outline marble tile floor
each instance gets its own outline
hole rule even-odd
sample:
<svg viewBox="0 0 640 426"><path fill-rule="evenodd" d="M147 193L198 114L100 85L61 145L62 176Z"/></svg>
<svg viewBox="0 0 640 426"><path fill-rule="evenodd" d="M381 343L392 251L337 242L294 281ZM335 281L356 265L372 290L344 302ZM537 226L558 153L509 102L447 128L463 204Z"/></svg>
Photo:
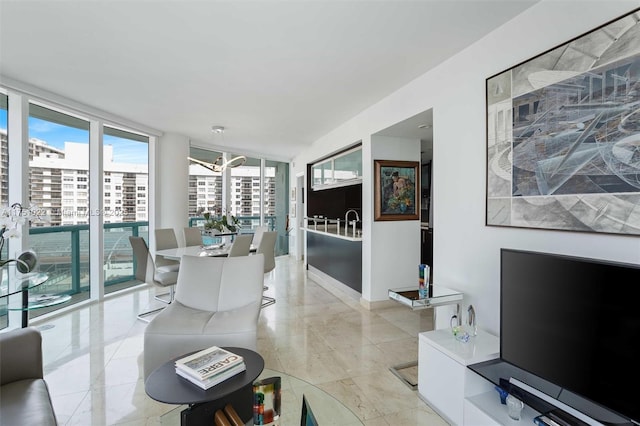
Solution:
<svg viewBox="0 0 640 426"><path fill-rule="evenodd" d="M389 371L389 366L417 359L417 332L433 329L432 310L414 312L400 305L372 311L362 308L356 300L325 289L307 277L302 264L289 257L277 258L277 268L266 277L267 295L276 297L277 303L264 309L259 320L258 350L265 359L266 368L283 372L312 384L330 394L351 410L367 426L406 425L447 425L418 396ZM81 307L60 315L33 320L31 324L42 330L45 372L59 424L88 426L113 425L148 426L160 424L160 417L176 407L156 402L145 394L142 373L143 334L146 324L136 319L137 313L159 304L153 297L155 288L144 286L133 291L111 295L102 303Z"/></svg>

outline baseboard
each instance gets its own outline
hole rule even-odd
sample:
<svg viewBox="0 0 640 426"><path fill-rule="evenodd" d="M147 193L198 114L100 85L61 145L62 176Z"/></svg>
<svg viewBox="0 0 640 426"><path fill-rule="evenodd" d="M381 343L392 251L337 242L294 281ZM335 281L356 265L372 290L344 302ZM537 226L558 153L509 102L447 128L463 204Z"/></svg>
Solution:
<svg viewBox="0 0 640 426"><path fill-rule="evenodd" d="M371 301L364 299L361 294L348 286L325 273L310 265L307 265L307 276L319 285L331 293L335 296L340 298L347 297L352 301L359 303L359 305L365 309L372 311L373 310L391 308L389 307L397 306L397 302L391 300Z"/></svg>
<svg viewBox="0 0 640 426"><path fill-rule="evenodd" d="M398 305L395 301L391 300L371 301L361 298L360 303L365 309L369 310L373 310L386 309L394 307Z"/></svg>
<svg viewBox="0 0 640 426"><path fill-rule="evenodd" d="M337 297L341 298L341 297L345 296L353 300L358 301L362 299L361 294L334 278L308 264L307 273L308 277L310 278L319 285Z"/></svg>

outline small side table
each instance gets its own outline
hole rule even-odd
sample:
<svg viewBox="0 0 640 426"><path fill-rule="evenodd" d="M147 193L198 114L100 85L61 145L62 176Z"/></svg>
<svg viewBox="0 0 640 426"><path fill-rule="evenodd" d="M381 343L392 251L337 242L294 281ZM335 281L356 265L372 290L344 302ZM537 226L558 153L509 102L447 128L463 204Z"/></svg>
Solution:
<svg viewBox="0 0 640 426"><path fill-rule="evenodd" d="M39 286L48 280L48 275L44 273L35 273L27 274L23 277L17 276L13 267L4 266L0 270L0 298L8 297L14 294L21 293L22 297L20 306L15 306L9 305L8 310L18 310L22 311L22 328L28 327L28 314L30 309L38 308L44 306L31 306L29 298L29 289Z"/></svg>
<svg viewBox="0 0 640 426"><path fill-rule="evenodd" d="M443 287L437 286L430 286L429 290L429 294L427 298L420 299L416 287L395 289L389 289L388 294L389 298L406 306L414 310L421 310L439 306L456 304L456 315L460 323L460 303L463 299L463 293ZM415 360L390 367L390 371L399 378L409 387L413 390L418 389L418 383L413 383L405 376L400 373L400 370L417 366L419 360Z"/></svg>
<svg viewBox="0 0 640 426"><path fill-rule="evenodd" d="M256 352L245 348L229 347L223 347L227 350L243 357L246 365L246 370L206 390L201 388L178 375L175 370L175 359L167 362L159 367L151 373L145 382L145 390L148 396L155 400L163 403L181 405L186 404L190 406L181 412L181 426L212 426L215 412L228 404L232 405L242 420L246 423L253 419L253 384L264 368L264 359ZM177 358L178 359L190 354L186 354Z"/></svg>

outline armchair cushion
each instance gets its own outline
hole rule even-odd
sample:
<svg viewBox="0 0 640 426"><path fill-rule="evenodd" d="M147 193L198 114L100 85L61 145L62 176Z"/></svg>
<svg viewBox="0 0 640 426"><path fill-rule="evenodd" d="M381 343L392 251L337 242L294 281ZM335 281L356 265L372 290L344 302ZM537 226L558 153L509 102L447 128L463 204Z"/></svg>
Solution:
<svg viewBox="0 0 640 426"><path fill-rule="evenodd" d="M23 328L0 333L0 425L53 425L57 424L47 385L43 378L42 349L42 339L38 330L31 328Z"/></svg>
<svg viewBox="0 0 640 426"><path fill-rule="evenodd" d="M260 311L264 275L263 270L263 255L226 258L183 256L180 269L174 302L153 318L146 328L144 338L144 377L147 378L155 368L172 359L213 345L242 347L255 350L257 337L257 324Z"/></svg>

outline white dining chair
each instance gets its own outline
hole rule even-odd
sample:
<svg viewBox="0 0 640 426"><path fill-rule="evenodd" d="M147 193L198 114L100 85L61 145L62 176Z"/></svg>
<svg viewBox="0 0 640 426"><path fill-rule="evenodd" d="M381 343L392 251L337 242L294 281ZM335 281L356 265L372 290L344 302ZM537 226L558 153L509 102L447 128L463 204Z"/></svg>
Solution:
<svg viewBox="0 0 640 426"><path fill-rule="evenodd" d="M261 241L264 233L268 231L268 227L266 226L257 226L255 229L253 236L252 245L255 247L259 247Z"/></svg>
<svg viewBox="0 0 640 426"><path fill-rule="evenodd" d="M263 254L264 258L264 273L267 274L274 270L276 265L275 260L275 247L277 240L277 232L273 231L263 233L260 244L257 249L257 254ZM262 308L269 306L275 303L277 299L263 295L263 299ZM268 287L264 286L263 291L268 289Z"/></svg>
<svg viewBox="0 0 640 426"><path fill-rule="evenodd" d="M148 247L145 241L142 237L134 236L130 236L129 240L132 247L136 263L135 276L138 280L164 288L169 288L169 299L167 300L161 298L155 297L159 301L169 304L174 300L174 287L177 282L178 275L178 271L173 268L165 266L163 267L156 267L154 261L149 252ZM148 311L138 314L137 318L143 321L148 322L147 316L154 314L165 308L164 306L159 308Z"/></svg>
<svg viewBox="0 0 640 426"><path fill-rule="evenodd" d="M229 250L228 257L232 257L245 256L249 255L253 236L249 234L236 235Z"/></svg>
<svg viewBox="0 0 640 426"><path fill-rule="evenodd" d="M203 242L202 238L202 234L200 228L190 227L183 227L183 234L185 242L185 246L189 247L190 246L195 246L202 245Z"/></svg>

